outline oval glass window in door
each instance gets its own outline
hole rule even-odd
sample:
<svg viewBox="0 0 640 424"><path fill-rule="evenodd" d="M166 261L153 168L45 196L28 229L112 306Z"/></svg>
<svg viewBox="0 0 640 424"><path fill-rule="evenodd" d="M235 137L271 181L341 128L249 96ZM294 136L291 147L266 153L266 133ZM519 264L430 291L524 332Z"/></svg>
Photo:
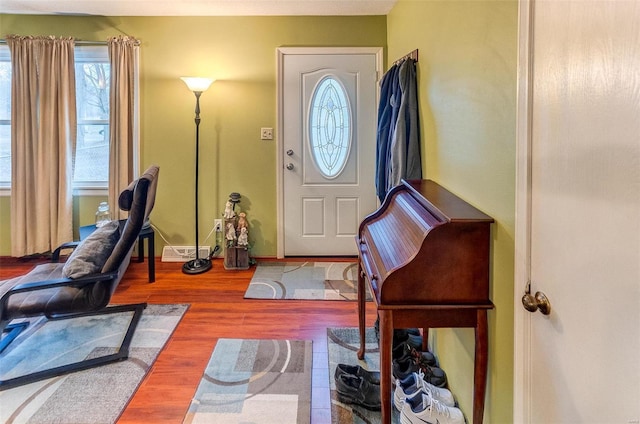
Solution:
<svg viewBox="0 0 640 424"><path fill-rule="evenodd" d="M342 84L332 76L326 76L319 83L315 89L311 100L308 121L310 148L314 162L323 176L330 179L338 176L346 165L352 141L352 116L347 94Z"/></svg>

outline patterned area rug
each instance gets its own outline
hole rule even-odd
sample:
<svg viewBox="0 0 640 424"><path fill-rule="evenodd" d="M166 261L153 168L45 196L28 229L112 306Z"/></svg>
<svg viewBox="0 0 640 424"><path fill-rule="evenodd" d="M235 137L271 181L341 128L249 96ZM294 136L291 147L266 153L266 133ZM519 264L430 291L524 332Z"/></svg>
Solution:
<svg viewBox="0 0 640 424"><path fill-rule="evenodd" d="M292 299L315 300L357 300L357 263L353 262L259 262L253 277L245 294L245 298L262 299Z"/></svg>
<svg viewBox="0 0 640 424"><path fill-rule="evenodd" d="M371 411L355 405L342 403L337 399L335 382L334 377L337 364L359 365L368 370L375 371L380 371L378 342L373 328L367 328L365 336L365 356L363 360L358 360L357 353L360 345L359 338L359 328L327 328L330 385L331 407L331 424L379 424L381 420L380 411ZM392 423L399 423L399 414L393 407Z"/></svg>
<svg viewBox="0 0 640 424"><path fill-rule="evenodd" d="M129 358L126 360L10 389L0 392L0 423L52 423L87 424L116 422L188 308L188 305L148 305L144 312L132 339ZM0 356L0 375L5 379L41 369L81 360L87 357L114 353L119 346L133 313L128 313L79 318L57 321L39 320L19 336Z"/></svg>
<svg viewBox="0 0 640 424"><path fill-rule="evenodd" d="M310 424L312 341L219 339L183 423L214 423L237 424L255 423L266 424Z"/></svg>

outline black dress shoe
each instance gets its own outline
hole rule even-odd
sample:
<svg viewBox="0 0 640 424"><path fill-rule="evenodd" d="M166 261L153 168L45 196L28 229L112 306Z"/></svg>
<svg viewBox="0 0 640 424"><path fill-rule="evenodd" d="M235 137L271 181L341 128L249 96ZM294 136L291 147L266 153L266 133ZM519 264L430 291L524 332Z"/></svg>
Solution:
<svg viewBox="0 0 640 424"><path fill-rule="evenodd" d="M339 401L348 404L354 404L370 410L380 410L381 406L380 389L379 385L369 383L364 378L348 374L341 374L335 379L337 396Z"/></svg>
<svg viewBox="0 0 640 424"><path fill-rule="evenodd" d="M338 364L335 371L335 379L337 380L339 375L343 374L347 374L361 377L367 381L372 384L379 385L380 383L380 371L369 371L365 369L358 365Z"/></svg>

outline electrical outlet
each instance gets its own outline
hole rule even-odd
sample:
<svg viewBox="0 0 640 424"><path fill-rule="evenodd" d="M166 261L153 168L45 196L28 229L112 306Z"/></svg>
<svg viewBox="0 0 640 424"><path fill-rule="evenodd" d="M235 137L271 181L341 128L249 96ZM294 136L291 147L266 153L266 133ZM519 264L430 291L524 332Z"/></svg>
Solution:
<svg viewBox="0 0 640 424"><path fill-rule="evenodd" d="M261 139L264 140L273 140L273 129L271 128L261 128Z"/></svg>
<svg viewBox="0 0 640 424"><path fill-rule="evenodd" d="M222 219L214 219L214 228L216 232L221 232L222 230Z"/></svg>

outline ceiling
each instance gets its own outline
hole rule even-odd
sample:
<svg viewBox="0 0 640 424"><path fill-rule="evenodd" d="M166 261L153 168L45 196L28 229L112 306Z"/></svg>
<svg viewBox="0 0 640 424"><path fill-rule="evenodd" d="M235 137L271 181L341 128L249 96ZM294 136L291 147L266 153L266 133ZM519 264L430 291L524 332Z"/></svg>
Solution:
<svg viewBox="0 0 640 424"><path fill-rule="evenodd" d="M103 16L279 16L302 15L386 15L398 0L185 0L179 1L171 0L7 0L3 0L1 13L14 14L96 15Z"/></svg>

